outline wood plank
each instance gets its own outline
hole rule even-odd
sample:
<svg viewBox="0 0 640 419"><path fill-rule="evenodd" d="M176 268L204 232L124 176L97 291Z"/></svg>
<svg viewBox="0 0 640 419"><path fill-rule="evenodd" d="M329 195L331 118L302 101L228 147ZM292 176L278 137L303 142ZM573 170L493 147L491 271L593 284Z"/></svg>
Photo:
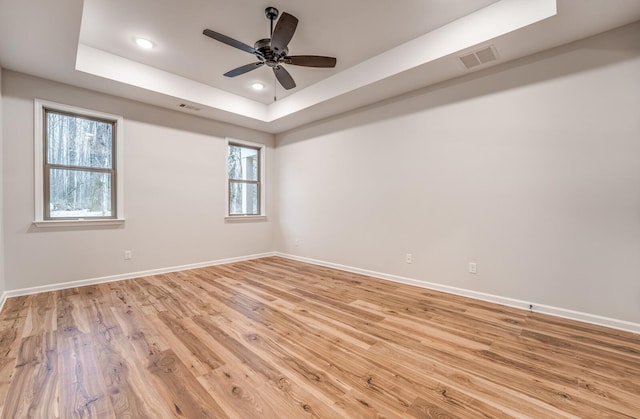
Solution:
<svg viewBox="0 0 640 419"><path fill-rule="evenodd" d="M167 312L160 312L158 317L184 346L185 345L198 360L212 370L214 370L225 364L223 360L209 348L204 345L201 340L185 327L181 323L180 321Z"/></svg>
<svg viewBox="0 0 640 419"><path fill-rule="evenodd" d="M52 331L39 335L33 335L22 339L15 367L15 374L12 378L10 387L6 397L6 405L2 415L7 418L34 417L52 418L57 417L57 396L58 376L56 332Z"/></svg>
<svg viewBox="0 0 640 419"><path fill-rule="evenodd" d="M329 417L335 417L336 413L331 407L320 402L315 394L315 390L311 392L294 377L289 373L285 373L286 368L282 368L282 353L269 353L272 363L267 363L263 358L263 353L257 352L253 346L250 350L243 342L208 319L198 316L193 319L195 323L228 349L239 361L261 376L266 381L262 391L266 389L280 399L280 406L289 410L297 416L304 412L312 416ZM255 343L259 338L255 333L251 333L247 338Z"/></svg>
<svg viewBox="0 0 640 419"><path fill-rule="evenodd" d="M57 314L55 293L42 293L28 296L27 301L28 308L23 331L22 337L40 335L49 331L57 331Z"/></svg>
<svg viewBox="0 0 640 419"><path fill-rule="evenodd" d="M284 417L294 417L292 416L285 416L282 406L278 406L274 409L269 401L265 396L264 386L254 387L253 383L243 381L243 374L232 374L230 369L224 367L197 378L198 380L207 391L211 394L218 394L222 396L217 400L223 410L232 412L239 417L247 418L258 417L271 417L275 418L281 415Z"/></svg>
<svg viewBox="0 0 640 419"><path fill-rule="evenodd" d="M304 406L295 399L283 396L281 381L273 382L263 375L257 372L249 365L245 363L232 352L225 349L223 345L211 335L204 333L203 341L212 348L224 359L225 364L209 374L197 378L208 390L216 389L216 394L224 395L220 400L221 405L225 410L235 412L250 412L259 411L267 417L297 417L304 411ZM195 332L203 333L203 329L191 321L187 326ZM239 417L254 417L241 414L235 414Z"/></svg>
<svg viewBox="0 0 640 419"><path fill-rule="evenodd" d="M151 362L149 369L156 379L157 383L167 402L173 406L175 415L188 418L224 418L229 417L214 399L212 395L208 393L171 350L167 350L150 356Z"/></svg>
<svg viewBox="0 0 640 419"><path fill-rule="evenodd" d="M129 346L126 338L110 307L101 300L105 298L101 294L101 299L93 300L89 312L93 346L100 367L106 390L116 417L152 418L157 417L150 405L144 401L144 387L147 383L137 371L141 367L129 357ZM101 293L98 287L92 286L92 293Z"/></svg>
<svg viewBox="0 0 640 419"><path fill-rule="evenodd" d="M75 334L70 336L58 335L59 358L58 362L60 385L59 389L60 407L60 418L115 418L115 416L100 369L98 360L93 350L93 342L90 335L82 334Z"/></svg>
<svg viewBox="0 0 640 419"><path fill-rule="evenodd" d="M16 297L8 298L3 306L1 316L2 320L14 320L21 317L27 317L29 306L28 307L29 296L20 296Z"/></svg>
<svg viewBox="0 0 640 419"><path fill-rule="evenodd" d="M8 319L0 321L0 418L4 409L6 397L13 377L15 373L15 367L21 340L19 335L27 317L20 317L18 318Z"/></svg>

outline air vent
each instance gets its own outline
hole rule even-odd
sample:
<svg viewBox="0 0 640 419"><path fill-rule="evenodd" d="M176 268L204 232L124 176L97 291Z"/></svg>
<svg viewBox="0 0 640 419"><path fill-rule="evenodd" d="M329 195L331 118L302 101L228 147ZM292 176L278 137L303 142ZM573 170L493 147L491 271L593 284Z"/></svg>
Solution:
<svg viewBox="0 0 640 419"><path fill-rule="evenodd" d="M202 109L195 106L183 103L182 103L178 106L181 108L190 110L195 111L201 111Z"/></svg>
<svg viewBox="0 0 640 419"><path fill-rule="evenodd" d="M489 46L484 48L459 57L460 60L464 66L468 69L493 61L497 60L497 56L495 48L493 46Z"/></svg>

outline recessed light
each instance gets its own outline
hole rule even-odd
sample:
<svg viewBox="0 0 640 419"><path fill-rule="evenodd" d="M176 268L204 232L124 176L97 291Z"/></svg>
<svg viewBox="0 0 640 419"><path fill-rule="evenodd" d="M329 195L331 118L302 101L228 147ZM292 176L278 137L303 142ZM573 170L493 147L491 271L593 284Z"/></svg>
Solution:
<svg viewBox="0 0 640 419"><path fill-rule="evenodd" d="M252 84L252 88L255 90L263 90L265 87L265 85L261 83L257 82Z"/></svg>
<svg viewBox="0 0 640 419"><path fill-rule="evenodd" d="M146 49L152 49L154 44L149 40L142 38L135 38L135 43L140 47Z"/></svg>

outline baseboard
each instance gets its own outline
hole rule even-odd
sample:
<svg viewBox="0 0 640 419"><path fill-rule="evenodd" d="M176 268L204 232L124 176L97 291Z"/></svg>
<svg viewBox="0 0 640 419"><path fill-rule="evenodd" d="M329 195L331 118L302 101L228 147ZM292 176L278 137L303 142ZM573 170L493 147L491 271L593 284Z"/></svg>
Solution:
<svg viewBox="0 0 640 419"><path fill-rule="evenodd" d="M611 328L640 334L640 323L635 323L566 309L505 297L434 283L353 267L279 252L275 252L276 256L298 261L364 275L386 280L471 298L525 310L530 310L531 305L535 312Z"/></svg>
<svg viewBox="0 0 640 419"><path fill-rule="evenodd" d="M640 324L551 306L505 297L434 283L339 264L277 252L264 253L197 263L122 274L21 289L4 291L0 297L0 311L8 298L90 285L112 282L141 277L225 264L263 258L271 256L277 256L302 262L369 276L381 279L476 299L525 310L529 310L532 305L535 312L611 328L640 334Z"/></svg>
<svg viewBox="0 0 640 419"><path fill-rule="evenodd" d="M0 308L0 310L6 298L59 290L84 286L118 281L142 277L205 267L231 263L263 258L275 255L275 252L268 252L259 254L230 258L216 260L156 269L95 278L54 284L14 290L8 290L3 293Z"/></svg>

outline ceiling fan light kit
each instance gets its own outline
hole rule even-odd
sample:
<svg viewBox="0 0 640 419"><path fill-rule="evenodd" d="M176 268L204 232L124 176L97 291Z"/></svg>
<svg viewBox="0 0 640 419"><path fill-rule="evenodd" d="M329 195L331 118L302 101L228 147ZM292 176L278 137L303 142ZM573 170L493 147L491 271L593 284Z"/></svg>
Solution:
<svg viewBox="0 0 640 419"><path fill-rule="evenodd" d="M321 68L334 68L337 61L334 57L307 55L289 56L288 45L294 34L298 24L298 18L283 11L274 28L274 21L278 18L279 12L275 7L267 7L264 14L270 22L270 37L258 40L253 47L209 29L203 31L204 35L223 43L256 56L260 61L244 65L224 73L225 77L235 77L256 69L265 65L272 69L279 83L287 90L295 88L296 84L289 72L284 68L282 64Z"/></svg>

